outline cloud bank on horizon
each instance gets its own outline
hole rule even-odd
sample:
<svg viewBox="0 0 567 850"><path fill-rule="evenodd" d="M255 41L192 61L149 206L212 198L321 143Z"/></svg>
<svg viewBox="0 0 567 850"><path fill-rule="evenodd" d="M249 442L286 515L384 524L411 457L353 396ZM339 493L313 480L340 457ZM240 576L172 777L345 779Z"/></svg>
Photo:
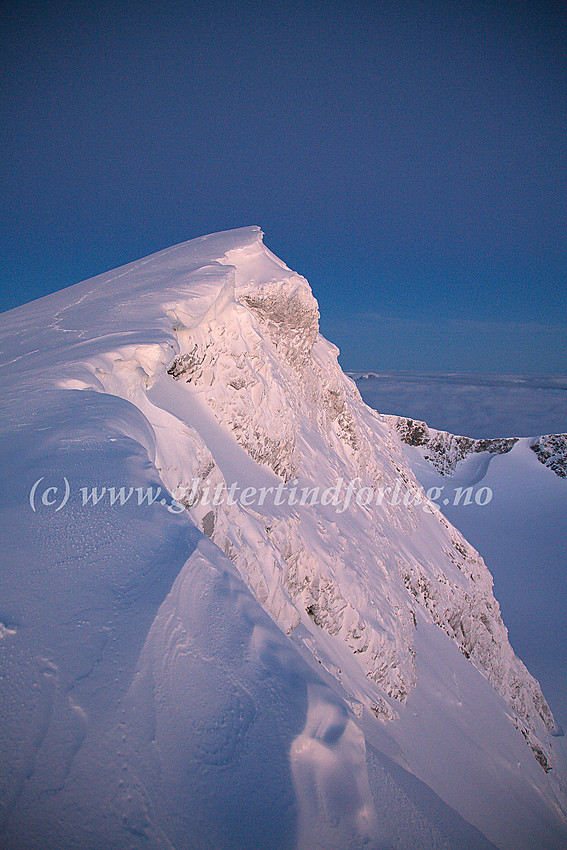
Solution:
<svg viewBox="0 0 567 850"><path fill-rule="evenodd" d="M352 373L365 402L382 413L401 415L427 422L431 427L480 439L487 438L529 436L567 432L567 380L555 377L456 375L409 374L390 374L384 372L377 374Z"/></svg>

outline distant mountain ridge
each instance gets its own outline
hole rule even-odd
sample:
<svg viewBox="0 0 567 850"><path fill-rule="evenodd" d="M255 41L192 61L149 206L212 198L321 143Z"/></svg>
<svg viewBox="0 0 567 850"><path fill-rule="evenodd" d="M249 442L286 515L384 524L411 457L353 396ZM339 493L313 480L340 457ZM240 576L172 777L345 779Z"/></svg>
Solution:
<svg viewBox="0 0 567 850"><path fill-rule="evenodd" d="M443 474L452 474L458 463L471 454L480 453L495 455L508 453L521 438L513 437L478 439L451 434L445 431L431 428L424 422L401 416L391 418L397 431L403 442L411 446L420 447L425 459L431 462L436 469ZM567 434L557 434L528 438L530 448L536 455L539 461L562 478L567 477Z"/></svg>

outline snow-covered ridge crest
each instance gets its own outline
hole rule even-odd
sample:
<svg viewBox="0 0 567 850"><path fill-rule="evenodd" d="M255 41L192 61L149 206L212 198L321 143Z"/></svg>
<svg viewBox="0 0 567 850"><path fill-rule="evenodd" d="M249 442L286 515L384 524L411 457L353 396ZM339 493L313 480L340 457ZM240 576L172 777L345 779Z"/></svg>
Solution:
<svg viewBox="0 0 567 850"><path fill-rule="evenodd" d="M225 235L222 253L220 236L170 250L192 257L188 277L182 274L183 261L175 263L174 286L165 288L157 306L167 316L169 331L163 342L101 352L87 363L102 388L127 398L141 408L157 432L156 461L173 493L200 476L218 484L228 483L204 434L193 429L190 415L180 421L169 401L162 407L167 380L178 384L184 402L212 412L220 428L229 432L250 458L285 481L332 484L339 476L378 491L401 477L407 486L416 483L396 444L397 436L364 406L354 384L340 371L336 348L318 336L318 306L305 279L290 270L263 245L261 230L254 228ZM510 650L491 589L491 578L478 554L462 539L457 545L438 514L427 515L410 505L401 510L386 503L380 506L378 522L370 510L355 505L337 524L338 539L346 539L347 545L339 545L323 531L315 509L288 510L274 520L268 507L246 511L240 506L188 507L212 538L233 559L262 603L288 631L306 623L310 630L322 629L344 641L358 657L364 674L395 702L404 702L417 680L414 643L415 604L443 628L466 655L474 658L482 671L533 731L541 723L553 730L553 719L536 684ZM415 546L408 553L407 538L422 537L427 556ZM169 436L174 428L179 436L173 464ZM382 563L381 568L368 575L366 562ZM157 254L146 263L150 267L162 257ZM350 545L359 551L353 562Z"/></svg>
<svg viewBox="0 0 567 850"><path fill-rule="evenodd" d="M540 462L561 478L567 477L567 434L552 434L529 438L506 437L478 439L458 435L432 428L422 421L400 416L386 416L386 420L391 423L404 443L418 449L423 457L441 474L450 477L461 462L471 455L484 455L488 458L510 452L519 441L528 443Z"/></svg>
<svg viewBox="0 0 567 850"><path fill-rule="evenodd" d="M404 417L391 416L390 420L403 441L408 445L418 447L425 458L443 475L451 475L455 470L459 462L465 459L468 455L485 453L489 455L505 454L512 450L518 439L513 437L508 438L475 439L465 436L454 435L447 432L431 428L424 422Z"/></svg>
<svg viewBox="0 0 567 850"><path fill-rule="evenodd" d="M352 723L389 742L418 776L431 768L420 766L418 737L404 739L404 727L428 705L445 712L447 704L474 707L475 694L462 683L470 675L493 696L495 690L506 703L505 722L523 747L521 729L541 767L555 766L547 735L555 724L538 684L512 652L493 593L491 576L479 555L436 510L384 500L350 504L341 514L331 505L289 502L216 503L210 496L237 480L243 487L331 488L337 481L355 482L373 496L400 483L403 490L418 489L394 426L365 406L353 382L340 371L336 348L318 334L318 306L306 280L289 269L264 246L257 227L188 242L68 290L66 301L60 293L46 345L57 344L65 354L43 376L61 387L108 393L125 399L141 413L148 427L147 451L168 490L181 501L196 480L200 497L207 491L210 499L186 499L185 507L194 522L230 560L279 628L352 710L347 739L358 742ZM438 687L438 658L429 656L431 641L442 648L453 679L446 692ZM434 785L447 770L442 745L431 757L440 761L431 785L453 805L451 783ZM13 369L41 370L41 352L13 363ZM37 326L29 331L39 333L46 316L37 306ZM479 741L488 760L495 757L488 746Z"/></svg>
<svg viewBox="0 0 567 850"><path fill-rule="evenodd" d="M221 427L229 431L249 457L288 482L297 477L311 484L340 476L376 490L401 476L408 486L414 481L388 428L384 429L361 401L356 389L338 367L336 350L318 335L318 306L305 279L291 271L263 245L259 231L251 231L245 243L230 248L202 267L203 278L212 284L190 298L166 303L177 352L167 365L168 376L183 387L184 397L207 407ZM236 506L188 507L217 544L233 559L261 601L288 631L306 623L341 638L360 659L363 671L391 700L404 702L417 680L413 631L416 604L441 627L477 665L533 732L543 720L544 728L554 729L553 718L536 683L512 653L491 590L491 578L478 554L463 540L438 541L438 554L408 553L404 535L430 537L426 526L434 524L436 538L446 535L440 515L427 516L410 506L401 511L383 503L377 525L368 511L353 505L365 539L360 562L383 560L379 573L368 576L348 554L326 541L309 506L267 522L253 518L254 534L243 531L255 512ZM188 452L173 476L166 460L161 463L168 484L174 491L205 472L210 482L227 483L211 449ZM353 533L343 518L339 533L360 550L360 532ZM144 380L147 389L164 373L158 368ZM316 467L310 463L314 445L325 447L323 456L319 450ZM193 443L200 444L204 435L191 432ZM190 458L196 456L209 459L198 466ZM376 605L376 592L388 602ZM121 390L131 397L132 387Z"/></svg>

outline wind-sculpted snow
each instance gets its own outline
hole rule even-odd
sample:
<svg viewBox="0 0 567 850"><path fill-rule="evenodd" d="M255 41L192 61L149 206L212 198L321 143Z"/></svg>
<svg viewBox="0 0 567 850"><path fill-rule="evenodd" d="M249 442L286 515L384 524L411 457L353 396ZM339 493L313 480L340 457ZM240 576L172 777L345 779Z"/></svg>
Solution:
<svg viewBox="0 0 567 850"><path fill-rule="evenodd" d="M257 227L193 240L7 314L0 331L6 354L5 444L25 472L4 518L10 533L0 615L0 649L9 657L7 678L21 683L7 699L6 778L2 799L6 847L47 835L43 845L217 848L362 848L395 842L379 800L388 800L392 823L406 824L410 810L415 846L488 846L471 822L500 847L561 846L564 835L563 793L548 735L554 721L538 685L514 654L492 592L492 579L480 556L425 498L405 460L396 423L371 412L337 363L337 349L318 335L318 306L305 279L290 270L265 247ZM432 812L375 783L393 782L385 767L378 769L368 746L432 788ZM141 508L126 493L162 490ZM25 509L35 524L27 551ZM75 636L85 637L85 660L80 662ZM72 494L67 502L59 501L63 476ZM83 823L91 824L96 840L80 836ZM14 460L5 469L7 481L16 479ZM96 811L113 811L105 826ZM13 708L26 705L21 721Z"/></svg>

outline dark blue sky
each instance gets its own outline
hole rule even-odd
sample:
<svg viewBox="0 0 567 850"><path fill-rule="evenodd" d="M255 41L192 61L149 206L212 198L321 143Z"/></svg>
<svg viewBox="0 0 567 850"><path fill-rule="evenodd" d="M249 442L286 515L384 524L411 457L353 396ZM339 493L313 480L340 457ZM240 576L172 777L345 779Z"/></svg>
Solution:
<svg viewBox="0 0 567 850"><path fill-rule="evenodd" d="M4 214L2 218L1 305L3 310L173 244L209 232L256 223L263 228L267 245L309 280L321 306L323 332L341 347L344 368L558 373L567 371L567 58L567 4L539 2L411 2L275 3L121 3L118 12L107 3L3 4L1 16L2 109L0 175Z"/></svg>

